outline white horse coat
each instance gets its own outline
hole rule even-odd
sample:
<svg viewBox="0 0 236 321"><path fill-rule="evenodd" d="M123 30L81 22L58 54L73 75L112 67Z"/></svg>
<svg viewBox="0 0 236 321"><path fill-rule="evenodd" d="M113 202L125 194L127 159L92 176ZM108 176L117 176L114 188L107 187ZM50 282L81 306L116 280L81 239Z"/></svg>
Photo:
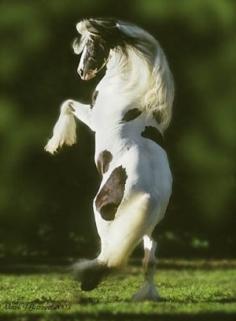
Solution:
<svg viewBox="0 0 236 321"><path fill-rule="evenodd" d="M155 226L164 216L171 193L172 185L172 178L167 156L163 146L162 136L171 119L171 112L174 94L173 80L164 54L157 41L148 33L135 25L119 21L88 19L77 24L77 29L82 36L80 42L73 43L75 52L82 55L78 69L82 79L91 79L105 64L107 69L104 76L98 84L95 90L93 106L81 104L70 99L63 103L60 117L54 129L54 134L45 149L52 153L64 144L72 145L75 141L75 127L74 116L89 126L95 133L95 162L102 177L101 185L94 199L93 206L97 228L101 241L101 252L95 260L78 264L77 268L83 289L89 290L95 287L100 280L100 276L92 277L92 273L101 274L110 269L119 267L125 263L129 255L140 240L144 239L145 252L149 253L146 258L146 269L150 262L154 260L154 253L155 243L151 238L151 234ZM101 38L103 42L100 49L105 47L108 35L112 40L112 34L120 40L116 43L113 39L114 44L109 48L107 57L101 65L92 70L86 64L94 50L91 46L91 41L96 41ZM153 283L149 277L144 288L137 294L136 299L153 299L156 294Z"/></svg>

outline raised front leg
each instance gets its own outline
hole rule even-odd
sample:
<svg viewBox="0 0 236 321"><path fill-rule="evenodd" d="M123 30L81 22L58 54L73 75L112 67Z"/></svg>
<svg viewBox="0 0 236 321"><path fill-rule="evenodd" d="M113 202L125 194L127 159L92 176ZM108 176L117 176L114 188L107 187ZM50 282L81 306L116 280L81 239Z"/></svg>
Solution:
<svg viewBox="0 0 236 321"><path fill-rule="evenodd" d="M73 100L69 99L64 102L61 107L59 117L53 129L53 135L48 142L45 148L45 150L52 154L54 154L58 149L64 145L69 145L69 146L73 145L76 141L76 126L75 117L83 122L92 129L91 122L91 110L89 105L85 105L77 102Z"/></svg>
<svg viewBox="0 0 236 321"><path fill-rule="evenodd" d="M86 104L83 104L74 100L70 99L66 101L65 101L62 106L67 105L73 115L78 119L84 123L92 130L93 130L93 127L91 123L91 112L92 114L91 106Z"/></svg>
<svg viewBox="0 0 236 321"><path fill-rule="evenodd" d="M144 256L143 263L145 278L144 284L138 292L133 296L133 300L136 301L143 301L147 300L156 301L160 299L160 298L154 283L154 277L156 269L156 260L155 253L157 245L157 243L150 237L146 235L145 235L143 239L144 243Z"/></svg>

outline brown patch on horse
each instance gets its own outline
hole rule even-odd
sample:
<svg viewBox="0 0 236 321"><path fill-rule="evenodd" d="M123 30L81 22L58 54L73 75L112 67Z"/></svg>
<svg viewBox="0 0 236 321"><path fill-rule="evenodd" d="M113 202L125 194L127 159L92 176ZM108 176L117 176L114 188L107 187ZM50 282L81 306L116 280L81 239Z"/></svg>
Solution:
<svg viewBox="0 0 236 321"><path fill-rule="evenodd" d="M95 203L97 209L100 213L103 219L110 221L114 219L118 208L123 198L125 188L125 184L127 179L126 171L121 165L113 170L107 181L98 194L96 198Z"/></svg>
<svg viewBox="0 0 236 321"><path fill-rule="evenodd" d="M96 163L98 171L101 175L107 172L109 168L110 163L112 160L113 157L110 151L104 150L99 155Z"/></svg>
<svg viewBox="0 0 236 321"><path fill-rule="evenodd" d="M96 100L98 96L99 91L97 90L95 90L92 95L91 108L93 108L96 102Z"/></svg>
<svg viewBox="0 0 236 321"><path fill-rule="evenodd" d="M135 119L142 113L138 108L133 108L135 109L128 110L125 114L122 119L122 122L128 122Z"/></svg>

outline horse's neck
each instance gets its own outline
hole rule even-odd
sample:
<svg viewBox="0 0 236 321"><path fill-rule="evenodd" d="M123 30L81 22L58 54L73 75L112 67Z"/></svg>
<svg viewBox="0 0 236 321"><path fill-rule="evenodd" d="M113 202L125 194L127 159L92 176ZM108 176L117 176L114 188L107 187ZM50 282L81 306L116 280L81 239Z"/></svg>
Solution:
<svg viewBox="0 0 236 321"><path fill-rule="evenodd" d="M94 126L97 132L107 131L108 126L111 134L113 129L115 136L120 131L122 126L121 121L126 112L131 109L138 109L143 110L144 98L150 83L151 73L150 68L145 60L131 49L127 54L114 52L114 54L109 61L107 66L107 70L105 75L97 86L98 94L96 102L93 111L93 116ZM143 126L146 122L150 122L149 116L143 113L139 121L141 122L140 126ZM131 129L136 132L135 128ZM130 128L134 125L130 124Z"/></svg>
<svg viewBox="0 0 236 321"><path fill-rule="evenodd" d="M118 99L124 99L125 104L129 105L134 102L137 103L143 96L146 91L148 83L150 76L150 71L148 65L144 59L131 49L127 49L127 56L122 52L112 52L111 57L107 65L107 70L105 75L98 86L98 90L102 90L106 95L110 95L113 99L116 94Z"/></svg>

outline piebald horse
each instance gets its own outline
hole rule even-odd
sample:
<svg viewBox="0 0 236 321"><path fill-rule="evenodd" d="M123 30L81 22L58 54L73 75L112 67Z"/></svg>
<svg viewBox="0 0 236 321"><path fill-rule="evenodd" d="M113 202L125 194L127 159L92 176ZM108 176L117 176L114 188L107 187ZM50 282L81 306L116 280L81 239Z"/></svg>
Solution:
<svg viewBox="0 0 236 321"><path fill-rule="evenodd" d="M83 80L89 80L95 77L102 69L106 68L105 74L98 84L93 95L92 102L88 105L69 99L62 104L59 118L53 130L53 135L44 149L53 154L64 144L71 145L76 142L76 118L86 124L95 134L95 163L102 178L100 187L94 199L93 206L96 224L101 243L101 252L94 260L87 260L79 262L74 267L77 278L81 283L82 290L88 291L94 289L106 274L123 266L138 243L143 240L145 254L143 261L145 276L145 283L134 296L134 300L157 300L159 296L154 283L154 276L156 263L155 252L157 244L151 237L154 228L163 217L166 211L172 189L172 177L167 156L163 142L163 134L170 121L174 94L174 82L165 56L162 49L156 39L142 28L130 23L113 19L86 19L79 22L76 26L79 36L74 40L73 47L75 54L81 55L77 72Z"/></svg>

